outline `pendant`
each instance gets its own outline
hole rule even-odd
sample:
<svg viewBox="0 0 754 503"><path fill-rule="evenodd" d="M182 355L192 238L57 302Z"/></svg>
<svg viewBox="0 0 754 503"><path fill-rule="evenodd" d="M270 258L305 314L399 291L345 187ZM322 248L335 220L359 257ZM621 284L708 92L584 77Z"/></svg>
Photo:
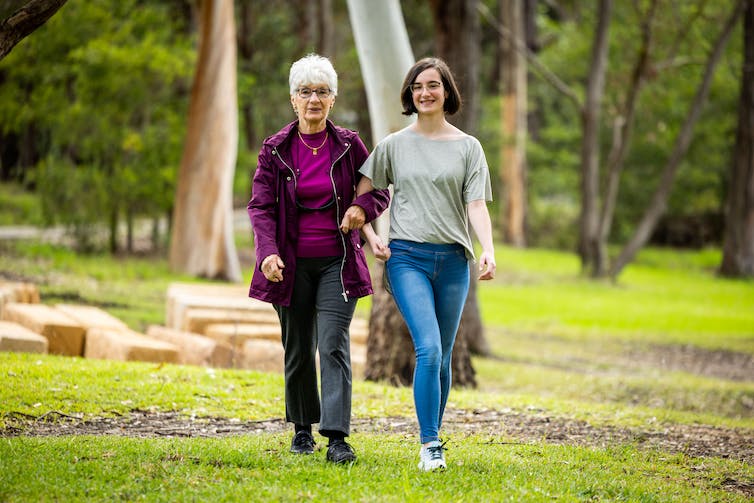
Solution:
<svg viewBox="0 0 754 503"><path fill-rule="evenodd" d="M317 148L313 148L312 151L314 156L318 155L317 154L317 150L318 150Z"/></svg>

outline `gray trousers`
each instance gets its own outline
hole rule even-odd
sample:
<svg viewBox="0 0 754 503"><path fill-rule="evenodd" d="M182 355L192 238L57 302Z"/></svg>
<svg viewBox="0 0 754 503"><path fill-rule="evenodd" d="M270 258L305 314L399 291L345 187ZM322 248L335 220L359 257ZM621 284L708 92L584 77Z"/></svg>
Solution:
<svg viewBox="0 0 754 503"><path fill-rule="evenodd" d="M346 436L350 433L352 382L349 327L353 316L357 300L353 298L344 301L340 277L341 257L328 257L324 258L298 258L292 299L289 307L274 305L281 323L283 344L285 355L285 389L286 421L301 425L319 424L319 432L326 437L332 432L338 432ZM321 402L317 385L316 353L319 349L321 381Z"/></svg>

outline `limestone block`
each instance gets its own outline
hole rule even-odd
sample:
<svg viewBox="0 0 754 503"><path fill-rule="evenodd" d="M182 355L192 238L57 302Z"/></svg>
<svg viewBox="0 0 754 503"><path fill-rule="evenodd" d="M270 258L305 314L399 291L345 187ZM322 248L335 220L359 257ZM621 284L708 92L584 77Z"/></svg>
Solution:
<svg viewBox="0 0 754 503"><path fill-rule="evenodd" d="M248 297L248 286L236 284L209 284L187 283L174 283L169 286L166 297L166 326L173 328L182 328L186 309L201 307L241 310L273 310L271 305Z"/></svg>
<svg viewBox="0 0 754 503"><path fill-rule="evenodd" d="M52 307L42 304L9 303L3 308L2 318L7 321L13 321L47 338L49 353L71 356L81 356L83 352L85 329L76 321L64 313Z"/></svg>
<svg viewBox="0 0 754 503"><path fill-rule="evenodd" d="M244 310L209 308L188 308L185 313L182 324L179 328L184 331L201 334L206 334L206 328L208 325L221 323L226 324L275 324L280 322L274 309L255 310Z"/></svg>
<svg viewBox="0 0 754 503"><path fill-rule="evenodd" d="M0 281L0 291L7 291L11 293L13 297L8 301L12 302L27 303L40 303L40 295L37 287L34 283L18 281Z"/></svg>
<svg viewBox="0 0 754 503"><path fill-rule="evenodd" d="M76 321L87 330L94 328L108 328L124 330L128 330L128 326L124 322L105 311L97 307L84 305L64 304L58 304L54 307Z"/></svg>
<svg viewBox="0 0 754 503"><path fill-rule="evenodd" d="M87 333L86 343L84 355L87 358L93 358L124 361L143 361L159 363L179 363L179 349L173 344L155 339L133 331L108 328L92 328Z"/></svg>
<svg viewBox="0 0 754 503"><path fill-rule="evenodd" d="M4 321L0 321L0 351L24 352L37 353L48 353L48 340L43 336L30 330L23 326L13 322Z"/></svg>
<svg viewBox="0 0 754 503"><path fill-rule="evenodd" d="M284 368L284 351L281 343L262 339L249 339L244 343L241 363L241 367L245 369L255 370L269 372L275 372L282 373Z"/></svg>
<svg viewBox="0 0 754 503"><path fill-rule="evenodd" d="M0 281L0 317L1 319L3 309L6 304L15 302L20 303L39 303L40 299L39 292L35 284L26 282L16 282Z"/></svg>
<svg viewBox="0 0 754 503"><path fill-rule="evenodd" d="M241 323L237 324L229 323L220 323L207 325L204 332L207 337L235 347L240 351L248 339L264 339L276 342L281 343L281 329L279 323L274 324L268 323Z"/></svg>
<svg viewBox="0 0 754 503"><path fill-rule="evenodd" d="M15 293L9 288L3 287L5 286L0 285L0 319L2 319L2 315L3 311L5 305L12 302L16 302Z"/></svg>
<svg viewBox="0 0 754 503"><path fill-rule="evenodd" d="M156 325L152 325L147 328L146 336L173 344L179 349L179 363L193 365L228 368L233 366L235 359L240 360L240 350L236 353L231 345L196 334Z"/></svg>

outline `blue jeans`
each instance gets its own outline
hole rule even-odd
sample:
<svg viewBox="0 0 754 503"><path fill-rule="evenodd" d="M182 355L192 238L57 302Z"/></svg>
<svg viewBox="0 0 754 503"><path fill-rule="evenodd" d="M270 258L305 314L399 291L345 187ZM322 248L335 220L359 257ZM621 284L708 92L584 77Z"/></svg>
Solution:
<svg viewBox="0 0 754 503"><path fill-rule="evenodd" d="M407 325L413 341L416 357L413 384L414 398L422 444L439 439L438 435L451 384L451 355L462 312L469 289L469 271L464 249L461 245L421 243L394 239L390 242L391 256L387 262L385 272L397 306Z"/></svg>

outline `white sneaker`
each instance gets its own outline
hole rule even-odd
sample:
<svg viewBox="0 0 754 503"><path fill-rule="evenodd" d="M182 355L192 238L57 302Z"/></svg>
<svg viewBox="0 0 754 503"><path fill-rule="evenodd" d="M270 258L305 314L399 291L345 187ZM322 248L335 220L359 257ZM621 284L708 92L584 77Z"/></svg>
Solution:
<svg viewBox="0 0 754 503"><path fill-rule="evenodd" d="M438 440L430 443L426 446L422 446L420 452L420 461L418 464L418 469L425 471L443 470L446 469L446 464L443 453L444 449L443 445Z"/></svg>

